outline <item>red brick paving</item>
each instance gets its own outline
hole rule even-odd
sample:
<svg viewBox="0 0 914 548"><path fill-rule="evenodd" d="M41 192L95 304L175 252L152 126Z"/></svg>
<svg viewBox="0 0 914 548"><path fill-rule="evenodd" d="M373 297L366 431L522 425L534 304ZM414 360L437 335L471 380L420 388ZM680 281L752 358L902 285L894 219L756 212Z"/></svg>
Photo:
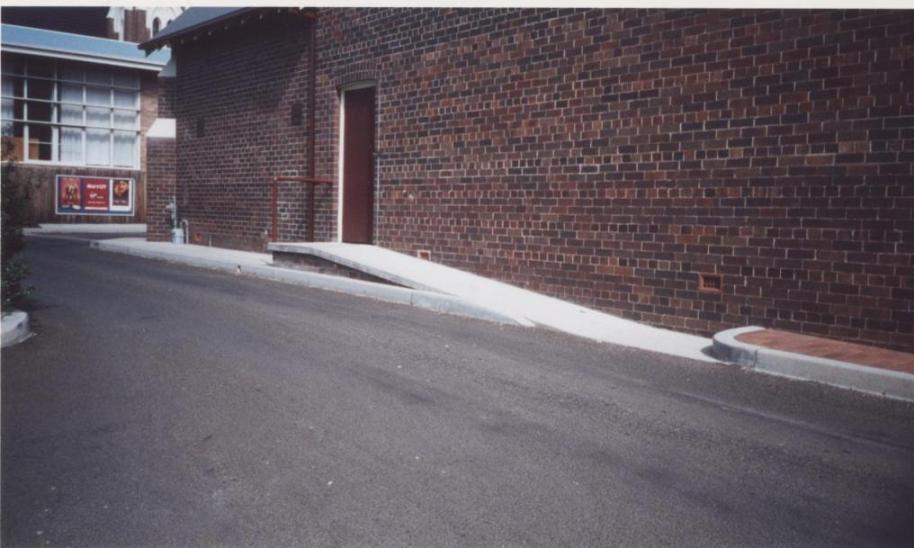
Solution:
<svg viewBox="0 0 914 548"><path fill-rule="evenodd" d="M735 338L742 342L762 346L767 348L848 362L863 365L914 374L914 354L895 351L869 346L776 330L765 329L758 331L739 335Z"/></svg>

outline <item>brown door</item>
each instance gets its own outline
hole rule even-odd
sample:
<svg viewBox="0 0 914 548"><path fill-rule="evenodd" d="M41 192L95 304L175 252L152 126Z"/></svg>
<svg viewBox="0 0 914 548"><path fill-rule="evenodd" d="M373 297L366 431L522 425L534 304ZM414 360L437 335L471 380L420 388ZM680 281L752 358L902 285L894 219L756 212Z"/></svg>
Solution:
<svg viewBox="0 0 914 548"><path fill-rule="evenodd" d="M373 207L373 155L375 132L375 88L363 88L344 91L343 185L342 224L342 241L353 243L372 243Z"/></svg>

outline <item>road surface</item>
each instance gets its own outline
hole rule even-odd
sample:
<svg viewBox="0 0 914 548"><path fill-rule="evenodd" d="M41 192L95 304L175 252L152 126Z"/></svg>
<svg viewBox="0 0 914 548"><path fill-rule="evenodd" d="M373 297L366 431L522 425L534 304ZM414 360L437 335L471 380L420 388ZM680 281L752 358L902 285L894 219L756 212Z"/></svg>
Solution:
<svg viewBox="0 0 914 548"><path fill-rule="evenodd" d="M365 299L96 251L77 241L31 238L27 254L36 288L32 317L36 338L2 351L2 540L4 546L242 545L247 546L757 546L914 545L914 405L742 371L730 365L701 363L596 343L544 330L505 327Z"/></svg>

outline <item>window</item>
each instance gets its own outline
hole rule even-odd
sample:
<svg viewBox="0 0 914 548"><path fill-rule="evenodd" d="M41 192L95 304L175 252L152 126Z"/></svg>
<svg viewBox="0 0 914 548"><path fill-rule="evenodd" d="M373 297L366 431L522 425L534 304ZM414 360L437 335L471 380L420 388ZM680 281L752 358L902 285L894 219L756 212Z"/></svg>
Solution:
<svg viewBox="0 0 914 548"><path fill-rule="evenodd" d="M134 72L81 64L13 58L2 60L2 137L12 142L12 157L18 161L59 163L75 165L138 168L139 124L139 79Z"/></svg>

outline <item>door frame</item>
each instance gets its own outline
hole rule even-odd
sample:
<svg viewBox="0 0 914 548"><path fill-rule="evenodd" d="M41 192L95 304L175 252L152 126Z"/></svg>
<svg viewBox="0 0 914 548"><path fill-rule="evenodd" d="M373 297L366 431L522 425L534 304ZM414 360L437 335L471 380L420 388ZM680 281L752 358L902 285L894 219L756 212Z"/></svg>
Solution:
<svg viewBox="0 0 914 548"><path fill-rule="evenodd" d="M375 141L377 137L377 106L378 102L377 81L359 81L339 87L339 106L338 157L338 181L337 234L336 241L343 243L344 165L345 119L345 95L347 91L369 88L375 88L374 105L375 118L372 122L375 130ZM372 189L373 197L377 198L377 179L375 166L372 165ZM374 234L374 225L376 220L377 204L375 198L372 205L372 234ZM374 163L374 156L371 161Z"/></svg>

